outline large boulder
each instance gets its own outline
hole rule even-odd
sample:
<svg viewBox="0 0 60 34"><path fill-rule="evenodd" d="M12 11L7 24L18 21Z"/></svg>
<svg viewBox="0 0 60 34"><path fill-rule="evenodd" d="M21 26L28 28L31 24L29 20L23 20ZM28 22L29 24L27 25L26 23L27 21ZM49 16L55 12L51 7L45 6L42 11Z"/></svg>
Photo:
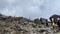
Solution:
<svg viewBox="0 0 60 34"><path fill-rule="evenodd" d="M55 24L56 23L60 28L60 15L57 15L55 14L50 17L51 24L52 22L53 20Z"/></svg>
<svg viewBox="0 0 60 34"><path fill-rule="evenodd" d="M45 24L47 19L43 18L40 18L40 22L43 24Z"/></svg>
<svg viewBox="0 0 60 34"><path fill-rule="evenodd" d="M59 21L58 18L60 19L60 15L57 15L55 14L53 15L49 18L51 22L52 20L56 23Z"/></svg>
<svg viewBox="0 0 60 34"><path fill-rule="evenodd" d="M34 18L34 23L39 24L40 24L40 21L37 17L35 20Z"/></svg>

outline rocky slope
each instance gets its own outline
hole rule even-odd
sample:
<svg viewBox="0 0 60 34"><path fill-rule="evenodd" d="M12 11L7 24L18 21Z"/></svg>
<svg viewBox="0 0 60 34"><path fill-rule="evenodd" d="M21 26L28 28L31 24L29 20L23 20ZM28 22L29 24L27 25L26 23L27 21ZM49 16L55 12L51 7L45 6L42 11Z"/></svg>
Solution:
<svg viewBox="0 0 60 34"><path fill-rule="evenodd" d="M7 16L0 14L0 34L54 34L52 33L58 34L59 32L58 28L59 27L55 26L56 27L53 32L52 27L50 22L48 27L46 26L44 25L46 24L42 24L39 20L39 23L35 23L35 21L33 20L22 17L17 17Z"/></svg>

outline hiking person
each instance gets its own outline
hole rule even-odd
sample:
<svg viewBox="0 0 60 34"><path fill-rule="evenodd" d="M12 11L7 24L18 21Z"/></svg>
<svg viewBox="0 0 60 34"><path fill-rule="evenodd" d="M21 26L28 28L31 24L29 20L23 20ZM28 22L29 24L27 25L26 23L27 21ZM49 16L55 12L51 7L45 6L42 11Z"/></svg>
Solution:
<svg viewBox="0 0 60 34"><path fill-rule="evenodd" d="M48 20L46 18L46 26L48 26Z"/></svg>
<svg viewBox="0 0 60 34"><path fill-rule="evenodd" d="M52 26L54 30L54 25L55 25L54 21L52 21Z"/></svg>
<svg viewBox="0 0 60 34"><path fill-rule="evenodd" d="M53 17L51 23L52 21L52 26L54 30L54 25L55 25L54 21Z"/></svg>

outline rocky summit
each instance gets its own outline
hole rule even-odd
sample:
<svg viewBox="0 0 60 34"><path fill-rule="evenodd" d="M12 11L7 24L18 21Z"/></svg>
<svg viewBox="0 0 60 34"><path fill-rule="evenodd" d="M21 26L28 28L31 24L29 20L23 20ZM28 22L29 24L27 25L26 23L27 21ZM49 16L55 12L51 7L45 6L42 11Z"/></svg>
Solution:
<svg viewBox="0 0 60 34"><path fill-rule="evenodd" d="M53 29L50 22L49 21L49 26L46 26L45 22L46 24L45 20L47 20L43 18L39 19L36 19L32 20L27 18L21 17L17 17L7 16L0 14L0 34L59 34L60 33L59 28L55 23L55 27L53 31Z"/></svg>

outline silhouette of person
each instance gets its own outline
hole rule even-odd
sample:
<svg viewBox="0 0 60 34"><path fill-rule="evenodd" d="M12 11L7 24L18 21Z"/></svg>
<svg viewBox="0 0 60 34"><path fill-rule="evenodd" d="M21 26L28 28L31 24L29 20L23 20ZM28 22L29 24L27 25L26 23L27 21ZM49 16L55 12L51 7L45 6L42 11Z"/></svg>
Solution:
<svg viewBox="0 0 60 34"><path fill-rule="evenodd" d="M46 26L48 26L48 22L49 23L47 19L46 20Z"/></svg>

